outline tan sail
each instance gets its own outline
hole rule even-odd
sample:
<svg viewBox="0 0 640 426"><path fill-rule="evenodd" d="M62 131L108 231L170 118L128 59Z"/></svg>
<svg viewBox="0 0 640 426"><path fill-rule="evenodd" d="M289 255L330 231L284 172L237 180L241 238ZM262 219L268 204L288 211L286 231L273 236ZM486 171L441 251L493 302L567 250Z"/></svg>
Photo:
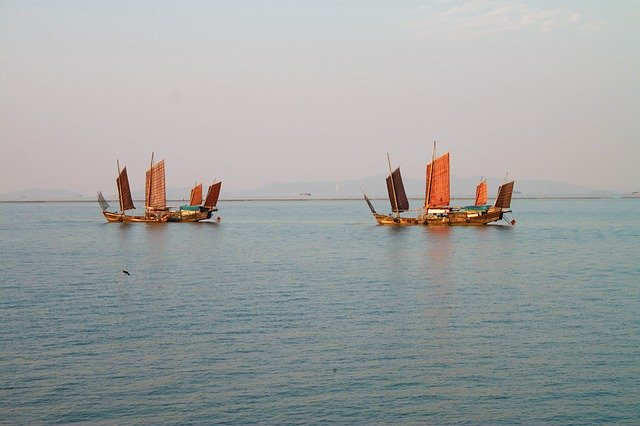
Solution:
<svg viewBox="0 0 640 426"><path fill-rule="evenodd" d="M146 171L146 188L145 192L146 206L149 209L162 210L166 209L166 191L165 174L164 159L158 163L153 165Z"/></svg>
<svg viewBox="0 0 640 426"><path fill-rule="evenodd" d="M190 205L193 206L197 206L201 204L203 199L202 192L202 183L195 185L194 187L191 191L190 200Z"/></svg>
<svg viewBox="0 0 640 426"><path fill-rule="evenodd" d="M476 191L475 206L482 206L487 204L487 196L488 198L487 189L487 184L486 180L483 179L477 186Z"/></svg>
<svg viewBox="0 0 640 426"><path fill-rule="evenodd" d="M126 167L124 167L116 180L118 190L119 194L120 210L123 211L135 209L131 194Z"/></svg>
<svg viewBox="0 0 640 426"><path fill-rule="evenodd" d="M104 197L101 191L98 191L98 202L103 212L107 210L110 207L109 204Z"/></svg>
<svg viewBox="0 0 640 426"><path fill-rule="evenodd" d="M206 199L204 205L205 208L211 209L215 207L217 203L219 196L221 188L222 182L218 182L213 184L209 187Z"/></svg>
<svg viewBox="0 0 640 426"><path fill-rule="evenodd" d="M446 153L437 158L431 163L427 165L426 174L426 187L425 207L444 207L449 206L450 200L450 172L449 153Z"/></svg>
<svg viewBox="0 0 640 426"><path fill-rule="evenodd" d="M392 211L396 213L404 212L409 210L409 202L404 187L399 167L390 174L386 179L387 186L389 197L391 204Z"/></svg>
<svg viewBox="0 0 640 426"><path fill-rule="evenodd" d="M514 185L514 181L511 181L500 186L498 194L496 201L494 205L495 207L504 208L510 208L510 204L512 196Z"/></svg>

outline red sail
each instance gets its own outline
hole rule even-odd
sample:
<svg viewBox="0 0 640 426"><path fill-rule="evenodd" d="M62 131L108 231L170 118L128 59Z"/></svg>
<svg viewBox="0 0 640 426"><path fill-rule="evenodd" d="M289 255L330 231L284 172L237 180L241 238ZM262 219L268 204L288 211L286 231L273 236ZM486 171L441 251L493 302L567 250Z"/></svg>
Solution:
<svg viewBox="0 0 640 426"><path fill-rule="evenodd" d="M426 174L426 188L425 207L444 207L449 205L450 201L450 176L449 153L446 153L435 159L431 164L427 165ZM431 172L433 169L433 177Z"/></svg>
<svg viewBox="0 0 640 426"><path fill-rule="evenodd" d="M512 196L514 185L514 181L511 181L500 186L498 195L495 203L495 207L506 208L510 208L510 204Z"/></svg>
<svg viewBox="0 0 640 426"><path fill-rule="evenodd" d="M166 209L166 192L164 159L158 163L152 166L146 173L146 207L159 210L163 210Z"/></svg>
<svg viewBox="0 0 640 426"><path fill-rule="evenodd" d="M211 185L208 190L207 196L205 202L203 206L210 209L216 207L217 202L219 197L222 182L218 182Z"/></svg>
<svg viewBox="0 0 640 426"><path fill-rule="evenodd" d="M386 178L387 186L389 197L391 203L392 211L397 213L409 210L409 202L404 187L399 167L393 173Z"/></svg>
<svg viewBox="0 0 640 426"><path fill-rule="evenodd" d="M476 191L475 206L483 206L487 204L487 184L486 180L482 180L478 185L476 189Z"/></svg>
<svg viewBox="0 0 640 426"><path fill-rule="evenodd" d="M132 198L128 178L126 167L120 172L120 174L116 180L118 191L119 192L120 210L123 211L133 209L135 209Z"/></svg>
<svg viewBox="0 0 640 426"><path fill-rule="evenodd" d="M191 206L197 206L201 204L202 202L202 183L201 183L197 185L191 190L190 203Z"/></svg>

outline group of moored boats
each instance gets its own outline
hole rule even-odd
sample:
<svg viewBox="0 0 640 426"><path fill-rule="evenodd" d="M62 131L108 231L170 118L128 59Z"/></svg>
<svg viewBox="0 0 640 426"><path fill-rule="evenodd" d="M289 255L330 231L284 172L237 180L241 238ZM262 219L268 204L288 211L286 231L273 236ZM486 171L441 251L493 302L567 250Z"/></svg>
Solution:
<svg viewBox="0 0 640 426"><path fill-rule="evenodd" d="M143 215L128 215L126 211L135 209L130 188L126 167L121 170L118 162L118 176L116 180L120 207L119 212L108 211L109 205L102 194L98 191L98 201L108 222L149 222L153 223L172 222L196 222L212 218L212 213L218 210L216 206L219 196L222 182L213 182L209 187L207 195L203 204L202 183L195 185L191 192L189 204L174 208L167 207L164 160L154 164L153 153L152 154L150 167L146 173L145 196L145 207Z"/></svg>
<svg viewBox="0 0 640 426"><path fill-rule="evenodd" d="M436 146L434 141L432 161L426 166L426 190L424 207L413 217L401 216L401 213L409 211L409 201L405 191L399 167L392 171L389 157L389 174L386 179L387 188L392 212L388 215L377 213L370 199L364 193L364 198L378 224L394 226L425 225L484 225L504 219L511 213L510 205L514 186L513 181L503 183L499 188L495 203L491 205L487 205L487 182L483 178L477 187L475 202L473 206L456 207L450 206L450 166L448 152L436 158L435 152ZM145 196L145 207L143 215L128 215L126 211L135 209L129 184L126 167L121 170L118 162L118 176L116 180L120 208L118 212L109 210L109 205L102 193L98 191L98 201L108 222L197 222L212 218L212 213L216 211L222 182L213 182L209 187L207 195L203 204L202 183L195 185L191 192L189 204L174 208L167 207L164 160L154 164L153 153L150 167L146 173ZM516 220L512 219L509 223L514 226Z"/></svg>
<svg viewBox="0 0 640 426"><path fill-rule="evenodd" d="M476 189L476 198L473 206L456 207L450 206L450 165L448 152L436 158L435 152L436 146L434 141L432 161L426 166L426 190L424 207L413 217L405 217L400 214L409 211L409 201L405 191L399 167L392 171L389 158L389 175L386 179L388 194L391 205L392 213L388 215L378 214L369 198L364 194L365 199L377 223L381 225L401 226L418 225L483 225L505 219L507 214L511 213L510 205L514 186L513 181L503 183L499 188L496 200L492 206L487 204L487 181L482 179ZM515 219L508 222L515 226Z"/></svg>

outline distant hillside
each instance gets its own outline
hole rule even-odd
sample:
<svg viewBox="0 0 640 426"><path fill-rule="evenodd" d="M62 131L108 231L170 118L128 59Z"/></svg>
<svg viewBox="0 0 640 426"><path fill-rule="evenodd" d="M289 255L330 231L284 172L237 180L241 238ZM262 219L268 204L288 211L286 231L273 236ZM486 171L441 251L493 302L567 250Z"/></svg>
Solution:
<svg viewBox="0 0 640 426"><path fill-rule="evenodd" d="M90 198L87 195L71 191L58 189L28 189L30 190L19 191L1 194L0 195L0 201L43 201L66 200L85 200Z"/></svg>
<svg viewBox="0 0 640 426"><path fill-rule="evenodd" d="M361 186L370 197L386 197L385 175L379 175L358 180L319 182L274 183L258 188L227 193L226 196L235 198L268 197L299 197L309 193L312 198L324 198L328 197L345 198L362 197ZM612 191L599 191L588 187L544 180L524 180L515 182L516 197L579 196L611 196L619 194ZM475 187L480 180L480 176L464 177L451 176L451 195L455 198L466 198L475 196ZM403 178L406 192L411 197L424 197L425 189L424 179ZM496 193L502 179L487 177L490 197Z"/></svg>
<svg viewBox="0 0 640 426"><path fill-rule="evenodd" d="M357 180L310 182L272 183L258 188L232 192L222 190L220 199L267 198L358 198L362 196L361 187L371 197L386 197L385 174ZM545 180L516 180L514 197L591 197L628 195L612 191L596 190L588 187ZM29 190L0 194L0 201L75 201L96 200L96 194L88 195L66 190L32 189ZM453 198L471 198L475 196L475 188L480 179L480 176L464 177L451 176L451 194ZM424 180L404 177L405 190L410 197L424 198L425 188ZM191 188L167 188L167 199L173 201L188 200ZM494 197L503 179L488 177L489 196ZM134 200L144 200L144 190L137 190L132 193ZM118 199L116 193L103 193L108 200Z"/></svg>

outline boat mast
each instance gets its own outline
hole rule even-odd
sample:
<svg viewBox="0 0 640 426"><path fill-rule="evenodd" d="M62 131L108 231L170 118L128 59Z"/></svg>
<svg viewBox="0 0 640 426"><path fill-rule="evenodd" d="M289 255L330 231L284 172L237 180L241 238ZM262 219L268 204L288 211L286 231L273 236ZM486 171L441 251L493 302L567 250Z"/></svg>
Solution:
<svg viewBox="0 0 640 426"><path fill-rule="evenodd" d="M117 177L118 175L117 182L119 199L119 203L120 209L121 214L124 214L124 210L122 209L123 205L123 201L121 185L120 172L119 161L117 158L117 166L118 172Z"/></svg>
<svg viewBox="0 0 640 426"><path fill-rule="evenodd" d="M500 192L500 190L507 180L508 176L508 172L507 173L506 171L505 176L503 180L502 183L499 187L498 190L498 194L496 198L499 196Z"/></svg>
<svg viewBox="0 0 640 426"><path fill-rule="evenodd" d="M394 200L394 204L396 211L397 217L400 217L399 207L396 194L395 187L395 182L393 178L393 173L391 167L390 158L389 153L387 153L388 163L390 174L391 184ZM392 213L393 215L393 210Z"/></svg>
<svg viewBox="0 0 640 426"><path fill-rule="evenodd" d="M150 165L149 174L149 182L148 193L146 201L147 206L146 207L146 211L150 210L151 206L150 207L151 201L152 188L153 176L153 168L154 152L152 151L151 161Z"/></svg>
<svg viewBox="0 0 640 426"><path fill-rule="evenodd" d="M427 184L427 196L425 202L425 214L427 209L428 211L430 196L432 183L434 172L434 166L436 150L436 141L434 141L433 144L433 148L431 165L431 169L429 177L429 181Z"/></svg>

